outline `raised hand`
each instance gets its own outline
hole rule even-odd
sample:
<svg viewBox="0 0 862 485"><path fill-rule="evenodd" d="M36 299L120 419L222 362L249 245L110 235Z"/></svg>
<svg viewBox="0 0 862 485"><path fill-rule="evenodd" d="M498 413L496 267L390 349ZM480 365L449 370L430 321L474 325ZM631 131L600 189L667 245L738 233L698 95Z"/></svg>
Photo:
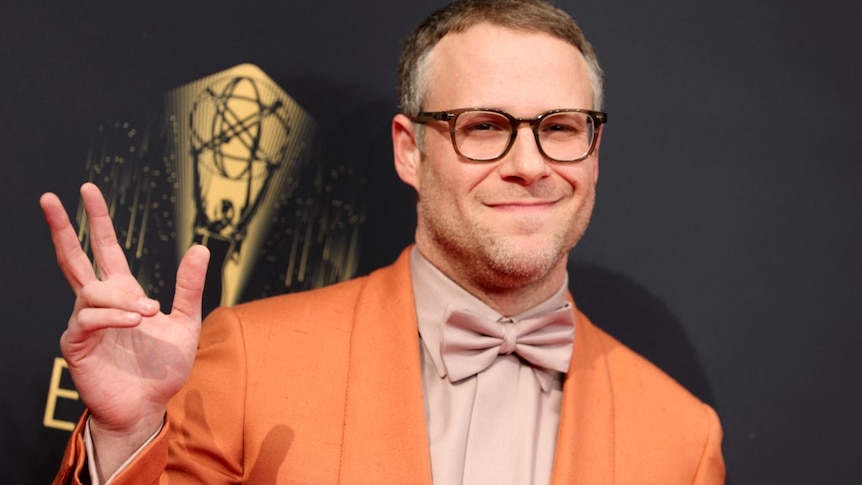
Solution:
<svg viewBox="0 0 862 485"><path fill-rule="evenodd" d="M91 414L90 424L100 461L115 451L128 456L122 448L135 449L160 426L168 400L185 384L193 364L201 325L201 301L209 253L203 246L193 246L179 264L173 308L168 315L160 311L158 302L147 297L130 270L122 249L118 243L105 201L97 187L89 183L82 186L81 195L89 223L92 251L98 272L82 249L75 231L61 202L53 193L43 194L40 203L50 230L59 266L77 297L67 328L60 339L61 349L78 392Z"/></svg>

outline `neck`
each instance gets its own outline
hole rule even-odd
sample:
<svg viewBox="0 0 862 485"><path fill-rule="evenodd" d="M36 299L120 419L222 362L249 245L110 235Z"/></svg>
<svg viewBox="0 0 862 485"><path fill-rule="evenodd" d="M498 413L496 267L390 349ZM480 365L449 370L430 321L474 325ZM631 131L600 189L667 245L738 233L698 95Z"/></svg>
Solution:
<svg viewBox="0 0 862 485"><path fill-rule="evenodd" d="M502 315L511 316L522 313L540 304L555 294L566 281L566 268L567 256L563 256L547 271L541 274L515 275L484 267L454 261L450 258L441 258L431 252L427 252L419 245L418 249L426 259L445 275L474 296Z"/></svg>

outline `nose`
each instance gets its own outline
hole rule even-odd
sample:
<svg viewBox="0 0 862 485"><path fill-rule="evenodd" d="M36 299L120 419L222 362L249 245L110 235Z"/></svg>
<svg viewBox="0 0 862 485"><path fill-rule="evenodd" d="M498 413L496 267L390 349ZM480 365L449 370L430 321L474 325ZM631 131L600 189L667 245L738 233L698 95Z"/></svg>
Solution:
<svg viewBox="0 0 862 485"><path fill-rule="evenodd" d="M530 185L549 175L550 169L545 158L540 150L531 127L525 124L519 128L512 147L503 159L499 169L501 175L504 179L517 182L523 185Z"/></svg>

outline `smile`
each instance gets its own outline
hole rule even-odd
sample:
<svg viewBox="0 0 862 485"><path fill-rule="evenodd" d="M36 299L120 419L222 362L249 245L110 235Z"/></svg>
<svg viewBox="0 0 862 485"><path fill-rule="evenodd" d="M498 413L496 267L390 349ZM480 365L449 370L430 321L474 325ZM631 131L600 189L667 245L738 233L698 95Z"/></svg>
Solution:
<svg viewBox="0 0 862 485"><path fill-rule="evenodd" d="M555 205L559 200L529 200L527 201L508 201L488 203L484 204L487 206L494 209L512 211L524 211L541 210L549 208Z"/></svg>

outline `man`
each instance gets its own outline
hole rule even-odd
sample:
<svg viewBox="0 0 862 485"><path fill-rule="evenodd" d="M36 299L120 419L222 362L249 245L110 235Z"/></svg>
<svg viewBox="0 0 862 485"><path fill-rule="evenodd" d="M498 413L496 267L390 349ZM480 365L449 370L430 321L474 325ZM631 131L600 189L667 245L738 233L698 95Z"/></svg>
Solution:
<svg viewBox="0 0 862 485"><path fill-rule="evenodd" d="M41 200L62 269L78 298L60 345L87 411L74 434L55 483L74 483L90 474L94 482L129 483L456 483L711 484L724 482L720 427L715 413L664 374L594 326L574 308L567 292L566 257L586 229L593 207L604 116L601 110L601 72L592 49L570 16L539 0L471 0L456 2L431 15L408 40L399 64L402 110L392 121L395 170L418 194L416 241L394 264L367 277L315 291L272 298L215 311L200 329L200 302L208 254L203 247L191 247L179 266L173 312L163 315L131 276L116 241L103 199L91 184L80 192L89 218L98 277L83 252L60 202L48 193Z"/></svg>

